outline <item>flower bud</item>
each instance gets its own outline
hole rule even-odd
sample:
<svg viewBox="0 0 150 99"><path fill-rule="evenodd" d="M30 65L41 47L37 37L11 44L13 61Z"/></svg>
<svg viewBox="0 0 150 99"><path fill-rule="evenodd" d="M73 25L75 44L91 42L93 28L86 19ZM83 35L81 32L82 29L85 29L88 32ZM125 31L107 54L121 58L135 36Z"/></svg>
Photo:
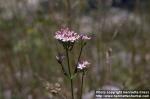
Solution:
<svg viewBox="0 0 150 99"><path fill-rule="evenodd" d="M64 61L65 56L63 54L59 53L58 54L56 57L57 62L60 64L62 64L63 59Z"/></svg>

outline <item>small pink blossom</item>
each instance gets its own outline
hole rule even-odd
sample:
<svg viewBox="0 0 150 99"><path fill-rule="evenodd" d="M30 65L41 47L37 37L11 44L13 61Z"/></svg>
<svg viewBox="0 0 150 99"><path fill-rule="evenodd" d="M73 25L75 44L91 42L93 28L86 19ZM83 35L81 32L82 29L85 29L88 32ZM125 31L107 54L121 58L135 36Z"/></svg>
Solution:
<svg viewBox="0 0 150 99"><path fill-rule="evenodd" d="M81 61L83 62L79 62L77 66L77 69L82 70L83 70L88 67L86 66L90 64L88 61Z"/></svg>
<svg viewBox="0 0 150 99"><path fill-rule="evenodd" d="M82 35L80 36L82 40L90 40L92 38L86 35Z"/></svg>
<svg viewBox="0 0 150 99"><path fill-rule="evenodd" d="M68 29L70 28L62 28L62 29L56 32L55 33L55 34L54 38L63 42L72 42L72 43L79 39L80 37L80 35L79 35L73 31L71 30Z"/></svg>

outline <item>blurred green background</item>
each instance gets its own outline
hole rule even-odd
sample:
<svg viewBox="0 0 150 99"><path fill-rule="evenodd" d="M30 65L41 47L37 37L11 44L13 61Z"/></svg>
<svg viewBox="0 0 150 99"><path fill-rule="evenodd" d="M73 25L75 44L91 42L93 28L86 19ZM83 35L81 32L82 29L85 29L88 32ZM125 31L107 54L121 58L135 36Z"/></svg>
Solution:
<svg viewBox="0 0 150 99"><path fill-rule="evenodd" d="M62 26L70 26L75 31L79 33L93 34L93 38L88 44L84 50L83 58L87 59L92 63L87 73L85 80L83 99L93 99L94 91L106 87L110 88L127 89L125 90L134 89L143 90L150 89L150 12L150 0L0 0L0 99L63 99L62 96L70 96L69 86L67 85L67 81L62 74L61 69L55 58L58 52L62 52L62 47L54 38L54 33ZM72 54L72 61L75 60L79 52L77 45ZM53 90L57 87L61 87L60 95L54 94ZM105 53L111 48L112 50L111 55L109 58L109 64ZM78 80L75 85L75 93L79 94L77 90L80 83ZM44 86L48 84L51 90L45 90Z"/></svg>

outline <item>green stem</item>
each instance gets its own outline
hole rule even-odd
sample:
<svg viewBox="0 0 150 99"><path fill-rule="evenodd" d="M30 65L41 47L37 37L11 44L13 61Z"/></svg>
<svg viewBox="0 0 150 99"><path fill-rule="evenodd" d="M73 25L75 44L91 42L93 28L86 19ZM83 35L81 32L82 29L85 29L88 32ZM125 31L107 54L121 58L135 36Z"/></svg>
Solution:
<svg viewBox="0 0 150 99"><path fill-rule="evenodd" d="M78 58L75 69L74 73L78 72L77 71L77 65L80 59L83 49L84 45L83 47L82 43L81 41L81 46Z"/></svg>
<svg viewBox="0 0 150 99"><path fill-rule="evenodd" d="M74 99L73 86L73 81L71 77L72 76L70 67L70 63L68 62L70 62L69 58L69 54L68 51L69 53L68 48L66 48L66 53L68 66L69 74L70 78L71 90L72 99Z"/></svg>
<svg viewBox="0 0 150 99"><path fill-rule="evenodd" d="M80 58L82 53L83 47L81 47L78 59L77 63L78 61L79 63Z"/></svg>
<svg viewBox="0 0 150 99"><path fill-rule="evenodd" d="M79 99L82 99L83 85L84 81L84 70L82 73L81 84L80 97Z"/></svg>
<svg viewBox="0 0 150 99"><path fill-rule="evenodd" d="M69 76L68 75L62 63L59 65L61 65L62 71L65 76Z"/></svg>

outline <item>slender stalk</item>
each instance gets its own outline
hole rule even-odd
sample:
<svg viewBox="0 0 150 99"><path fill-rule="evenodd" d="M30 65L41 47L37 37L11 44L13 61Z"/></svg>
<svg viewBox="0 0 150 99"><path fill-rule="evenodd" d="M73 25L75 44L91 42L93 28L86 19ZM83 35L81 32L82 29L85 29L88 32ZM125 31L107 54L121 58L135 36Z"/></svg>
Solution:
<svg viewBox="0 0 150 99"><path fill-rule="evenodd" d="M82 52L83 48L81 45L81 47L79 55L77 63L78 62L79 62Z"/></svg>
<svg viewBox="0 0 150 99"><path fill-rule="evenodd" d="M80 96L80 98L78 99L82 99L83 86L84 80L84 76L85 72L83 70L82 74L81 83Z"/></svg>
<svg viewBox="0 0 150 99"><path fill-rule="evenodd" d="M83 50L82 42L81 41L81 45L79 54L75 68L74 73L74 74L77 73L78 83L80 83L79 75L78 75L77 71L77 67L78 63L80 60L81 55ZM80 95L81 95L80 91L77 92L78 96L78 99L80 99ZM78 89L80 89L80 86L78 86Z"/></svg>
<svg viewBox="0 0 150 99"><path fill-rule="evenodd" d="M71 90L72 99L74 99L73 86L73 81L71 77L72 76L70 67L70 63L68 62L70 62L69 58L69 54L68 51L69 53L68 48L66 48L66 54L67 58L68 68L70 78Z"/></svg>
<svg viewBox="0 0 150 99"><path fill-rule="evenodd" d="M78 58L77 63L78 64L79 61L83 50L83 48L84 47L81 42L81 46ZM77 71L77 66L78 65L76 65L74 73L78 72Z"/></svg>
<svg viewBox="0 0 150 99"><path fill-rule="evenodd" d="M60 66L61 64L62 72L63 72L65 76L69 76L68 75L65 69L64 68L63 64L61 62Z"/></svg>

